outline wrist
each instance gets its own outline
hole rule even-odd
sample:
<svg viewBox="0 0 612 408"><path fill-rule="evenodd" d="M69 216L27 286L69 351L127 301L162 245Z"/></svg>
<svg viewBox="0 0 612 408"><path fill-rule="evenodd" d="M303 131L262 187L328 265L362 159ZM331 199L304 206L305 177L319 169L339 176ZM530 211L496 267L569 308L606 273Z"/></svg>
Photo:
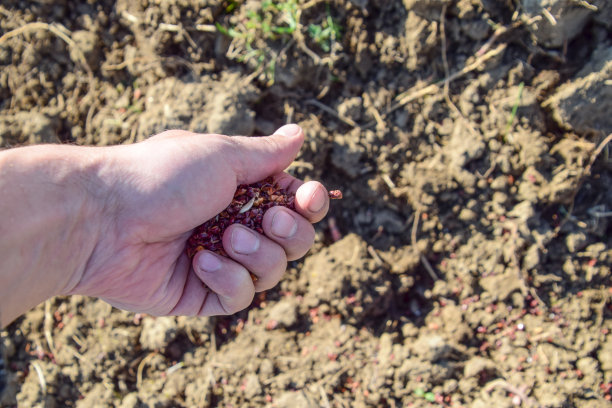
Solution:
<svg viewBox="0 0 612 408"><path fill-rule="evenodd" d="M25 311L52 296L67 293L78 282L97 243L101 228L101 209L104 205L105 188L99 177L102 162L95 148L48 145L14 149L0 153L0 189L3 193L0 208L2 231L0 235L0 314L0 321L2 326Z"/></svg>

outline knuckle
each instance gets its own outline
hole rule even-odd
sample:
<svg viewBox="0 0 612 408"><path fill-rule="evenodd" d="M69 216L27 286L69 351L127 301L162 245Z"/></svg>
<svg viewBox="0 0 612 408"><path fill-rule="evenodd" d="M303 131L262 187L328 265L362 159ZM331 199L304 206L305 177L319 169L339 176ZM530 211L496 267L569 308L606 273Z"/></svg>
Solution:
<svg viewBox="0 0 612 408"><path fill-rule="evenodd" d="M279 259L273 271L271 282L274 287L280 280L285 272L287 268L287 255L285 251L281 251L281 254L279 255Z"/></svg>
<svg viewBox="0 0 612 408"><path fill-rule="evenodd" d="M233 299L234 301L224 307L226 312L229 314L233 314L243 310L249 306L252 302L254 297L254 289L249 294L245 294L241 296L237 297Z"/></svg>

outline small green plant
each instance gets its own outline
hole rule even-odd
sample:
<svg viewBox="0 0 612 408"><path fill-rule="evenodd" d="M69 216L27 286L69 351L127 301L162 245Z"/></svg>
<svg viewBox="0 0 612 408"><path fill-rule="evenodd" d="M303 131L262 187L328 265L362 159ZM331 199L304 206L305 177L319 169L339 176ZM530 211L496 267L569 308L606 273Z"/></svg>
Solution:
<svg viewBox="0 0 612 408"><path fill-rule="evenodd" d="M231 13L238 5L238 1L233 0L229 0L228 4L225 9L226 14L227 13Z"/></svg>
<svg viewBox="0 0 612 408"><path fill-rule="evenodd" d="M253 34L261 34L264 39L269 39L276 40L280 36L287 35L291 35L297 27L297 4L296 0L289 0L282 2L278 2L266 0L261 3L261 8L256 11L252 10L247 13L247 21L245 24L247 31Z"/></svg>
<svg viewBox="0 0 612 408"><path fill-rule="evenodd" d="M341 38L342 27L334 21L334 20L331 16L328 8L326 17L321 24L310 24L308 27L308 32L312 40L325 52L330 52L333 43Z"/></svg>
<svg viewBox="0 0 612 408"><path fill-rule="evenodd" d="M130 104L127 108L128 111L138 114L143 112L143 109L142 104L138 103L134 104Z"/></svg>
<svg viewBox="0 0 612 408"><path fill-rule="evenodd" d="M425 392L422 388L418 388L414 390L414 395L419 398L424 398L426 401L431 402L435 402L435 394L432 392Z"/></svg>
<svg viewBox="0 0 612 408"><path fill-rule="evenodd" d="M521 100L524 87L524 82L519 83L517 98L512 108L510 117L508 119L504 133L504 139L506 139L509 134L510 130L511 130L512 124L517 114L518 109Z"/></svg>
<svg viewBox="0 0 612 408"><path fill-rule="evenodd" d="M276 61L276 56L269 47L268 41L288 41L298 27L298 7L297 0L288 0L282 1L264 0L256 8L246 12L246 18L235 26L227 28L218 23L215 24L219 32L233 39L233 53L227 57L248 64L255 64L256 70L262 71L270 84L274 82L274 76ZM226 8L226 12L235 12L238 6L238 2L232 1Z"/></svg>

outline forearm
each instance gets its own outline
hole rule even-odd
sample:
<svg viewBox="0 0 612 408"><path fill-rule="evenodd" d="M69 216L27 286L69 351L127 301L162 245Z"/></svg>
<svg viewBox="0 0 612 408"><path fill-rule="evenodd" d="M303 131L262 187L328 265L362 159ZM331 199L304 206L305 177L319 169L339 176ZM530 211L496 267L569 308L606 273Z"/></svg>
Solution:
<svg viewBox="0 0 612 408"><path fill-rule="evenodd" d="M27 310L52 296L65 293L71 286L85 267L97 241L99 229L96 194L96 175L99 171L99 162L93 148L46 145L0 151L0 327L4 326Z"/></svg>

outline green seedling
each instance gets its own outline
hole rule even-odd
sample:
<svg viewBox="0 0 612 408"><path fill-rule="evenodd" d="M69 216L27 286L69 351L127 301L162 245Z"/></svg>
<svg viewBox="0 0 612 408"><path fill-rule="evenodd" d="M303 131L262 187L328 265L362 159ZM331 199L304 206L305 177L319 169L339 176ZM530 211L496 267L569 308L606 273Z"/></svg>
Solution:
<svg viewBox="0 0 612 408"><path fill-rule="evenodd" d="M426 401L431 402L435 402L435 394L432 392L425 392L422 388L418 388L414 390L414 395L419 398L424 398Z"/></svg>
<svg viewBox="0 0 612 408"><path fill-rule="evenodd" d="M228 28L223 27L222 25L217 22L216 21L215 25L217 29L220 33L232 38L237 38L241 37L241 33L237 31L233 28L232 27Z"/></svg>
<svg viewBox="0 0 612 408"><path fill-rule="evenodd" d="M517 114L518 109L521 100L524 87L524 82L521 82L519 85L517 98L512 108L511 114L506 125L505 131L504 132L504 136L508 135L511 128L513 122ZM506 139L506 137L503 138Z"/></svg>
<svg viewBox="0 0 612 408"><path fill-rule="evenodd" d="M132 104L128 106L127 110L134 113L138 114L143 112L143 108L141 104Z"/></svg>
<svg viewBox="0 0 612 408"><path fill-rule="evenodd" d="M310 24L308 27L308 32L312 40L325 52L330 52L333 43L341 38L342 27L334 21L334 20L331 16L328 8L326 17L321 24Z"/></svg>
<svg viewBox="0 0 612 408"><path fill-rule="evenodd" d="M429 402L435 402L435 397L434 393L430 392L428 392L424 394L424 398Z"/></svg>
<svg viewBox="0 0 612 408"><path fill-rule="evenodd" d="M273 83L276 61L276 56L269 45L269 41L289 41L298 26L298 7L297 0L274 1L270 0L263 0L257 9L247 12L245 20L233 27L225 27L215 22L216 29L221 33L235 40L234 46L237 51L231 58L243 63L256 65L256 70L261 70L267 79L269 84ZM225 12L234 11L238 8L237 2L231 2Z"/></svg>
<svg viewBox="0 0 612 408"><path fill-rule="evenodd" d="M230 0L228 5L226 6L225 11L225 12L229 14L230 13L238 6L238 2L234 0Z"/></svg>

